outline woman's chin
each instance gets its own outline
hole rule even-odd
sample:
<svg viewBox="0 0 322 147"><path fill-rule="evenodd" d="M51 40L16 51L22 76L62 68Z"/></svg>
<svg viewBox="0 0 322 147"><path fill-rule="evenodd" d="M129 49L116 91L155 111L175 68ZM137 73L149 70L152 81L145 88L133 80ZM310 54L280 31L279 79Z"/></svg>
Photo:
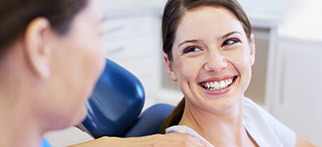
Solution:
<svg viewBox="0 0 322 147"><path fill-rule="evenodd" d="M222 96L220 97L216 97L214 98L213 96L209 97L209 95L205 95L203 96L206 101L205 100L204 104L201 104L200 108L203 109L209 109L206 111L209 111L217 113L226 113L230 112L236 108L236 104L237 105L241 102L242 96L238 95L233 92L229 95Z"/></svg>
<svg viewBox="0 0 322 147"><path fill-rule="evenodd" d="M72 111L69 116L65 116L67 117L64 119L69 121L67 122L64 124L62 124L63 129L64 128L68 128L69 127L78 125L85 119L87 112L86 106L85 105L83 106L79 109L75 110L77 111Z"/></svg>

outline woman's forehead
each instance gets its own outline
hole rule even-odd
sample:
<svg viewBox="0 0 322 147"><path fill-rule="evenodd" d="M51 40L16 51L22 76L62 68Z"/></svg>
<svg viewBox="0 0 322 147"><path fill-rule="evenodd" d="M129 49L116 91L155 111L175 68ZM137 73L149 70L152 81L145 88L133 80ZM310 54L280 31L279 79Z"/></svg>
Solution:
<svg viewBox="0 0 322 147"><path fill-rule="evenodd" d="M193 36L198 36L203 34L204 33L208 34L211 33L215 33L219 35L221 34L225 34L232 31L239 31L243 32L243 28L240 22L234 14L229 10L223 7L206 6L202 6L186 11L179 23L176 32L176 36L179 37L183 35L184 37Z"/></svg>
<svg viewBox="0 0 322 147"><path fill-rule="evenodd" d="M237 17L228 9L223 7L213 6L200 6L193 9L186 11L182 17L182 18L179 23L179 25L183 23L189 24L193 23L194 24L198 23L202 24L206 24L213 23L218 24L223 20L230 20L239 21Z"/></svg>

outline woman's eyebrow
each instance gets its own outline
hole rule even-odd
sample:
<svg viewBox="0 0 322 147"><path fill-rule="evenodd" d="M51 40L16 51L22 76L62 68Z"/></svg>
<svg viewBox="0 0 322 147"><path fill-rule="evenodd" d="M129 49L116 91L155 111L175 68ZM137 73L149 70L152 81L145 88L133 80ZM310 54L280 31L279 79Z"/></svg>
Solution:
<svg viewBox="0 0 322 147"><path fill-rule="evenodd" d="M234 31L230 32L222 36L221 39L225 39L234 34L238 34L242 35L242 33L238 31ZM200 40L193 39L191 40L186 40L182 42L178 45L178 47L186 43L193 43L200 42Z"/></svg>
<svg viewBox="0 0 322 147"><path fill-rule="evenodd" d="M242 33L237 31L232 31L234 32L230 32L222 36L221 39L225 39L229 37L229 36L237 33L238 34L242 35Z"/></svg>
<svg viewBox="0 0 322 147"><path fill-rule="evenodd" d="M195 43L200 41L198 40L192 39L194 40L186 40L182 42L178 45L178 47L186 43Z"/></svg>

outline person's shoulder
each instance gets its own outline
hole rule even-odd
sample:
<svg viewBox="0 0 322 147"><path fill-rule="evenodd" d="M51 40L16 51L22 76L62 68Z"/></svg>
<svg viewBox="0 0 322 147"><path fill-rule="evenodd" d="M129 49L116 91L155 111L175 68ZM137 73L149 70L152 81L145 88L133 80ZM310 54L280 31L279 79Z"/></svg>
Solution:
<svg viewBox="0 0 322 147"><path fill-rule="evenodd" d="M172 126L166 129L166 133L175 133L173 132L186 133L192 135L203 141L211 146L212 146L211 143L210 143L204 138L196 132L196 131L189 127L184 125L174 125L176 126Z"/></svg>
<svg viewBox="0 0 322 147"><path fill-rule="evenodd" d="M257 105L254 101L247 97L244 97L243 101L245 105L246 104L253 105Z"/></svg>
<svg viewBox="0 0 322 147"><path fill-rule="evenodd" d="M290 129L282 123L261 106L257 104L249 98L245 97L244 100L244 110L245 110L244 114L244 118L247 117L247 119L245 120L251 121L253 125L257 126L257 129L262 131L260 132L265 132L263 136L270 138L267 136L276 136L281 143L285 146L293 146L295 141L296 135L294 131Z"/></svg>
<svg viewBox="0 0 322 147"><path fill-rule="evenodd" d="M191 128L184 125L176 125L169 127L166 129L166 133L171 133L175 132L186 133L195 134L196 132L192 129Z"/></svg>
<svg viewBox="0 0 322 147"><path fill-rule="evenodd" d="M247 120L254 122L252 123L257 123L262 125L265 124L269 125L269 124L272 118L273 119L275 118L261 106L257 104L252 100L249 98L245 97L244 100L244 104L243 102L244 107L243 114L244 119Z"/></svg>
<svg viewBox="0 0 322 147"><path fill-rule="evenodd" d="M245 97L244 100L244 108L243 117L245 126L249 132L254 131L250 134L256 132L260 138L264 138L265 142L271 146L277 146L275 145L280 144L283 146L294 146L295 137L295 133L290 129L286 126L280 122L273 116L268 112L261 106L257 104L249 98Z"/></svg>
<svg viewBox="0 0 322 147"><path fill-rule="evenodd" d="M247 112L247 110L254 111L254 110L261 111L262 107L261 107L252 100L250 98L246 97L244 97L243 102L244 107L246 110Z"/></svg>

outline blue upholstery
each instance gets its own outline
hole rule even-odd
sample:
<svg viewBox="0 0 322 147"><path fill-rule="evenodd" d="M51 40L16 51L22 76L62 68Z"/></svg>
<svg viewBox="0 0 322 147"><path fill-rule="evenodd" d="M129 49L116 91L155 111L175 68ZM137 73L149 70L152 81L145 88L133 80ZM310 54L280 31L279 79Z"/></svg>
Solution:
<svg viewBox="0 0 322 147"><path fill-rule="evenodd" d="M164 120L171 112L173 110L174 106L167 104L157 104L150 107L142 113L138 119L136 121L130 128L127 132L123 134L123 137L136 137L150 135L159 133L159 131Z"/></svg>
<svg viewBox="0 0 322 147"><path fill-rule="evenodd" d="M145 93L142 85L138 79L132 74L123 68L112 61L107 59L106 64L104 71L99 79L89 100L87 104L88 113L85 119L82 123L91 134L96 138L103 136L119 136L123 134L127 129L136 119L140 113L142 108L144 104Z"/></svg>
<svg viewBox="0 0 322 147"><path fill-rule="evenodd" d="M98 138L102 136L131 137L148 135L157 133L163 121L169 114L172 110L173 106L166 104L160 104L153 106L145 111L140 115L144 102L145 96L144 89L140 81L132 74L117 64L112 61L107 59L106 66L87 104L88 113L85 119L82 123L85 128L89 131L94 138Z"/></svg>

